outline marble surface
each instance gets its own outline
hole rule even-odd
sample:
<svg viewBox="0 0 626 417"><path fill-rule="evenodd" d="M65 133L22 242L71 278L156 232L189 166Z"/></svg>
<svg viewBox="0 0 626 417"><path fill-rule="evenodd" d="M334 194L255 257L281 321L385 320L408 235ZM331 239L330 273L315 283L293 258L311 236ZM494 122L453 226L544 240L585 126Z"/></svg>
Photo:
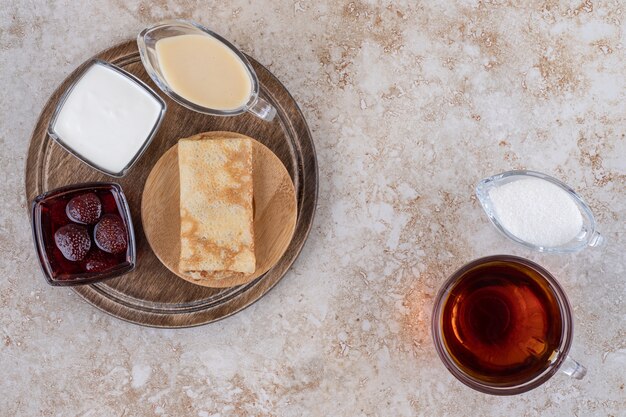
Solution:
<svg viewBox="0 0 626 417"><path fill-rule="evenodd" d="M76 2L0 0L0 174L0 393L1 416L446 416L469 415L512 416L626 416L626 138L626 8L621 1L572 0L412 1L241 1L218 2L113 0ZM156 330L125 323L94 309L69 290L47 286L39 270L32 245L24 194L24 157L32 127L48 95L73 68L99 50L132 37L145 26L167 17L188 17L213 27L270 68L289 88L307 117L317 146L320 172L320 198L314 227L303 252L283 281L259 302L239 314L212 325L184 330ZM573 303L576 326L572 355L590 368L582 382L557 375L540 388L518 397L491 397L472 391L455 380L437 358L428 331L434 294L448 275L470 259L494 253L516 254L536 260L557 276ZM574 255L535 254L503 239L489 224L472 192L479 178L514 168L529 168L555 175L576 188L589 202L609 243Z"/></svg>

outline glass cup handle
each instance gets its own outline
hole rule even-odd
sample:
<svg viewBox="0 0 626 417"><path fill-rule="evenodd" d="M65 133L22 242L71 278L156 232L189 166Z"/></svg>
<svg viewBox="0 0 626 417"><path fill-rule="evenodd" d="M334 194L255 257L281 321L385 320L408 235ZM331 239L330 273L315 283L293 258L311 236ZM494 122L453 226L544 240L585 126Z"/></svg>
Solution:
<svg viewBox="0 0 626 417"><path fill-rule="evenodd" d="M276 110L273 106L263 99L259 97L247 108L247 111L264 120L270 122L276 115Z"/></svg>
<svg viewBox="0 0 626 417"><path fill-rule="evenodd" d="M560 370L567 375L578 380L583 379L587 372L587 369L582 365L573 359L568 355L565 359L561 366Z"/></svg>

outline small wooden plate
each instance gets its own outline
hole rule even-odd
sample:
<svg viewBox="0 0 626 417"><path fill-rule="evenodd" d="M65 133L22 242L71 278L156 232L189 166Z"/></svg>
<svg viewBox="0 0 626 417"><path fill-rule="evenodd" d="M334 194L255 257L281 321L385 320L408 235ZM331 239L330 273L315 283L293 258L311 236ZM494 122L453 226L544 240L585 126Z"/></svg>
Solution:
<svg viewBox="0 0 626 417"><path fill-rule="evenodd" d="M94 306L114 316L134 323L157 327L188 327L209 323L232 315L258 300L280 281L299 254L310 231L317 201L318 173L314 144L304 116L287 90L268 70L252 58L248 57L260 80L260 95L277 109L277 117L271 122L265 122L248 113L233 117L215 117L194 112L177 104L156 87L141 64L136 42L132 40L112 47L92 57L111 62L136 76L153 88L167 102L167 112L159 130L149 147L124 178L115 179L122 187L127 198L134 223L137 254L137 265L135 270L123 276L95 284L72 287L74 291ZM193 284L177 277L155 255L146 238L141 221L141 201L145 183L154 166L165 152L177 143L178 139L209 131L233 131L255 138L274 153L286 168L295 190L297 213L295 230L286 251L276 264L264 274L249 283L227 288L211 288ZM43 192L65 185L95 181L112 181L109 177L92 169L64 150L47 136L47 127L53 112L62 94L87 65L87 60L63 81L44 106L34 129L28 151L25 176L26 198L29 202ZM30 279L44 279L38 274Z"/></svg>
<svg viewBox="0 0 626 417"><path fill-rule="evenodd" d="M278 157L270 149L251 138L253 146L253 178L254 226L256 269L254 273L246 276L220 279L196 279L179 270L180 242L180 233L178 145L174 146L165 152L153 168L146 181L142 198L141 211L144 232L155 254L167 268L181 278L194 284L215 288L225 288L247 283L257 278L266 272L282 257L292 238L296 223L297 212L295 192L289 173ZM244 135L232 132L206 132L194 136L189 139L237 138L249 138Z"/></svg>

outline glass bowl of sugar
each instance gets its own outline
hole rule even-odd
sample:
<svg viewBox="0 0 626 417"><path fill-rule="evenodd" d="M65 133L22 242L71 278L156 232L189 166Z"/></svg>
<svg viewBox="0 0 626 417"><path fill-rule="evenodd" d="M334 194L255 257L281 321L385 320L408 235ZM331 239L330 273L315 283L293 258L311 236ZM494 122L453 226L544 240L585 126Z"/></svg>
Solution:
<svg viewBox="0 0 626 417"><path fill-rule="evenodd" d="M481 180L476 188L476 194L487 216L497 229L513 241L540 252L566 253L579 251L588 246L595 247L603 244L604 238L597 230L596 222L590 208L576 192L564 183L550 176L535 171L517 170L501 173Z"/></svg>

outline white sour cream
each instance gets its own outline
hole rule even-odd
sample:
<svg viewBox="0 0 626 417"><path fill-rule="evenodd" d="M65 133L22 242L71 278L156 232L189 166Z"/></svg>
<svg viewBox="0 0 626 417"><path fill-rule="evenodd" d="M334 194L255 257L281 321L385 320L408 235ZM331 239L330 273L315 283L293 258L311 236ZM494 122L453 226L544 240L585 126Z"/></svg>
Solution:
<svg viewBox="0 0 626 417"><path fill-rule="evenodd" d="M163 105L144 88L131 79L105 65L96 63L89 68L70 92L57 117L52 129L64 146L68 148L92 165L110 174L120 175L142 148L160 117Z"/></svg>

